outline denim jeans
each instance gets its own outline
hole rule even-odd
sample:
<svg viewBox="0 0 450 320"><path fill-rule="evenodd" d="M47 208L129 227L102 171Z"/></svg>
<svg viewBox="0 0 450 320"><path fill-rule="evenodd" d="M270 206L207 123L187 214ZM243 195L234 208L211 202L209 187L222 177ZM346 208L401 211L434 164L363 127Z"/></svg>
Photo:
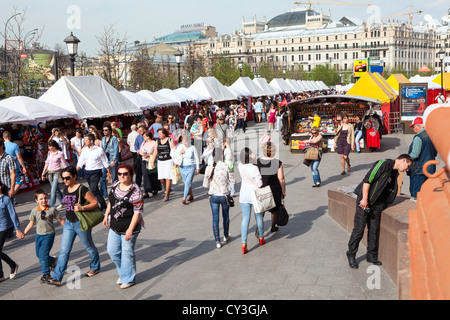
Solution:
<svg viewBox="0 0 450 320"><path fill-rule="evenodd" d="M102 175L100 179L100 191L102 196L105 197L108 195L106 182L107 176L107 171L104 167L102 170ZM117 173L117 169L118 163L115 163L115 165L109 167L112 174L112 180L113 182L117 180L118 180Z"/></svg>
<svg viewBox="0 0 450 320"><path fill-rule="evenodd" d="M91 260L90 265L90 269L94 271L100 270L100 260L98 251L93 241L91 229L84 231L80 231L80 223L79 221L72 223L66 219L63 229L63 232L61 242L61 249L58 258L57 264L53 272L52 277L56 280L61 281L66 270L71 251L75 240L76 236L78 236L81 242L88 253Z"/></svg>
<svg viewBox="0 0 450 320"><path fill-rule="evenodd" d="M252 208L252 204L250 203L240 203L242 211L241 235L242 243L247 243L247 236ZM264 231L264 226L262 213L256 213L255 211L255 218L260 238L261 237L263 237Z"/></svg>
<svg viewBox="0 0 450 320"><path fill-rule="evenodd" d="M184 194L183 198L186 199L189 195L189 191L192 186L192 183L195 171L195 165L189 165L185 166L181 165L180 168L181 175L184 182Z"/></svg>
<svg viewBox="0 0 450 320"><path fill-rule="evenodd" d="M359 142L362 136L362 130L357 130L355 133L355 144L357 152L358 152L362 151L360 149L360 144Z"/></svg>
<svg viewBox="0 0 450 320"><path fill-rule="evenodd" d="M312 161L311 166L310 165L314 184L321 183L320 172L319 174L318 167L320 163L321 159L318 160L316 160Z"/></svg>
<svg viewBox="0 0 450 320"><path fill-rule="evenodd" d="M116 266L120 278L121 284L134 284L136 276L136 268L135 253L134 251L138 233L132 235L132 238L128 241L125 240L125 235L118 234L110 229L109 231L107 243L107 251L110 257Z"/></svg>
<svg viewBox="0 0 450 320"><path fill-rule="evenodd" d="M210 204L212 212L212 216L213 220L212 225L214 235L216 243L220 243L219 222L219 211L221 205L222 207L223 227L224 231L224 235L226 238L229 234L229 225L230 221L229 216L229 207L225 196L218 196L210 195Z"/></svg>
<svg viewBox="0 0 450 320"><path fill-rule="evenodd" d="M80 168L77 172L77 178L84 178L84 166ZM78 160L78 153L75 151L74 150L73 155L74 163L77 164Z"/></svg>
<svg viewBox="0 0 450 320"><path fill-rule="evenodd" d="M428 178L424 175L418 174L419 175L414 175L410 176L410 188L409 186L411 197L417 198L417 194L420 190L422 185L427 179Z"/></svg>
<svg viewBox="0 0 450 320"><path fill-rule="evenodd" d="M50 256L50 251L53 245L55 237L55 233L50 233L52 234L42 235L36 234L35 241L35 249L36 255L39 260L41 266L42 274L45 275L50 275L50 265L54 262L54 258Z"/></svg>
<svg viewBox="0 0 450 320"><path fill-rule="evenodd" d="M54 207L56 204L56 199L58 199L62 204L62 193L60 189L59 190L58 174L56 173L52 173L54 174L49 173L48 176L48 180L51 181L51 190L49 204L50 207Z"/></svg>

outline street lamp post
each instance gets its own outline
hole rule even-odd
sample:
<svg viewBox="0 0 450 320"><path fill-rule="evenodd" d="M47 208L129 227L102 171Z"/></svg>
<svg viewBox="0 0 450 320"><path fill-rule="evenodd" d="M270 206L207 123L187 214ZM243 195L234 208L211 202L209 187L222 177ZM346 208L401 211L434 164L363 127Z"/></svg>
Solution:
<svg viewBox="0 0 450 320"><path fill-rule="evenodd" d="M240 73L240 77L242 77L242 71L244 62L240 59L238 61L238 66Z"/></svg>
<svg viewBox="0 0 450 320"><path fill-rule="evenodd" d="M77 55L78 47L78 43L81 41L76 37L74 36L72 32L71 32L70 36L64 39L65 44L66 43L69 56L70 56L71 66L71 72L72 76L75 76L75 56Z"/></svg>
<svg viewBox="0 0 450 320"><path fill-rule="evenodd" d="M283 67L283 79L286 80L286 67Z"/></svg>
<svg viewBox="0 0 450 320"><path fill-rule="evenodd" d="M181 78L180 69L183 53L181 51L177 50L178 51L174 53L176 61L178 68L178 86L180 89L181 85Z"/></svg>
<svg viewBox="0 0 450 320"><path fill-rule="evenodd" d="M441 50L438 52L439 58L441 62L441 94L444 99L443 79L444 75L443 68L445 55L445 51L442 47Z"/></svg>

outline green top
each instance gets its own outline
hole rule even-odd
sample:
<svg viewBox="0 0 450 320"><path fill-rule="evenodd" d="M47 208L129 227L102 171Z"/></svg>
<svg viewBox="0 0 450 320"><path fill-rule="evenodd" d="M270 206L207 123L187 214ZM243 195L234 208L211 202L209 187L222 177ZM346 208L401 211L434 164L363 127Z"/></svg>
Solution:
<svg viewBox="0 0 450 320"><path fill-rule="evenodd" d="M46 214L45 213L45 218L43 221L41 218L41 211L39 211L37 207L33 209L32 210L29 218L31 222L33 220L36 224L36 234L41 235L46 235L50 234L55 233L55 227L53 222L55 218L56 219L60 218L60 213L53 207L49 207L49 209L48 210L44 210Z"/></svg>

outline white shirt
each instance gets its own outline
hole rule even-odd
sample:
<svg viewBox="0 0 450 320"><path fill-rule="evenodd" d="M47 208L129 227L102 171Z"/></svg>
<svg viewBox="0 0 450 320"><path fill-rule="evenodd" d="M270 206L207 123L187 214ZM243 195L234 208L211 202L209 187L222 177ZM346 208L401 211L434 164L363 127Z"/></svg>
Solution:
<svg viewBox="0 0 450 320"><path fill-rule="evenodd" d="M73 143L75 151L79 152L82 148L84 145L84 138L80 138L80 139L75 136L71 138L70 142Z"/></svg>
<svg viewBox="0 0 450 320"><path fill-rule="evenodd" d="M86 165L86 170L98 170L104 168L108 168L109 164L108 160L104 151L101 147L94 145L92 149L88 147L84 148L78 160L77 167L81 168L84 165Z"/></svg>
<svg viewBox="0 0 450 320"><path fill-rule="evenodd" d="M239 163L238 168L242 179L239 197L239 203L252 203L252 194L254 190L261 187L263 183L262 182L262 178L259 170L257 166L252 164L247 164Z"/></svg>
<svg viewBox="0 0 450 320"><path fill-rule="evenodd" d="M130 151L134 153L136 152L136 150L134 146L136 138L139 134L137 131L133 131L133 130L128 134L127 139L127 143L130 147Z"/></svg>

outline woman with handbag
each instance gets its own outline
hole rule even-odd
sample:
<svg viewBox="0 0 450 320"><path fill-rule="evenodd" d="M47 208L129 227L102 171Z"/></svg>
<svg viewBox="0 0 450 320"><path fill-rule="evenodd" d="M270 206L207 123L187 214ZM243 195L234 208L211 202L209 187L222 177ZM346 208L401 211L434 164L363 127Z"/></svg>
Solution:
<svg viewBox="0 0 450 320"><path fill-rule="evenodd" d="M245 147L241 152L240 157L240 162L238 166L240 175L242 179L239 200L242 211L241 236L242 244L242 253L245 254L248 252L247 245L247 238L248 230L252 208L253 199L252 198L252 192L256 189L262 187L262 178L258 168L254 163L255 159L255 155L249 148ZM264 232L263 215L259 212L254 212L258 233L260 235L259 240L260 245L264 245L265 241L263 236Z"/></svg>
<svg viewBox="0 0 450 320"><path fill-rule="evenodd" d="M318 127L312 127L311 130L312 135L309 140L304 141L310 143L310 147L313 148L317 148L318 150L318 159L316 160L309 160L311 161L311 165L310 166L314 183L312 187L318 187L321 185L321 181L320 174L318 170L318 167L320 163L322 155L322 150L321 152L323 142L323 138L322 135L320 135Z"/></svg>
<svg viewBox="0 0 450 320"><path fill-rule="evenodd" d="M185 205L189 204L194 198L192 191L192 184L194 173L199 173L200 166L199 157L195 146L191 145L191 139L189 131L183 130L180 135L178 144L176 149L174 153L174 158L179 162L179 166L182 178L184 182L184 193L183 197L182 202Z"/></svg>
<svg viewBox="0 0 450 320"><path fill-rule="evenodd" d="M107 250L118 271L119 277L116 283L123 289L128 288L135 284L136 270L135 252L134 251L137 238L143 225L143 221L142 217L143 211L143 195L138 185L132 181L134 170L131 164L121 163L118 167L118 177L119 181L114 184L109 195L109 200L103 221L103 225L110 228L108 235L107 246Z"/></svg>
<svg viewBox="0 0 450 320"><path fill-rule="evenodd" d="M171 152L175 147L173 141L169 137L169 132L163 128L159 128L158 133L159 138L157 141L157 146L155 150L151 159L151 169L155 168L154 163L156 159L158 162L157 170L158 172L158 178L165 189L165 195L163 201L168 201L172 182L173 174L173 161L171 156Z"/></svg>
<svg viewBox="0 0 450 320"><path fill-rule="evenodd" d="M355 140L354 129L353 125L349 123L348 117L346 113L342 113L342 120L341 124L338 128L334 139L336 147L336 150L340 157L342 169L341 175L344 175L346 173L345 168L345 163L347 163L348 168L348 172L350 172L351 168L349 156L350 151L354 150Z"/></svg>
<svg viewBox="0 0 450 320"><path fill-rule="evenodd" d="M271 222L272 220L271 232L279 231L276 225L276 214L278 210L282 204L282 200L286 195L285 181L283 167L282 162L274 157L276 153L276 148L275 144L269 141L262 144L263 157L258 158L257 162L257 166L260 172L262 179L263 183L262 187L270 186L276 206L268 211L272 212L271 213Z"/></svg>
<svg viewBox="0 0 450 320"><path fill-rule="evenodd" d="M156 141L153 140L153 134L149 131L145 131L143 134L144 141L141 145L139 152L142 158L141 164L141 168L144 187L144 198L148 198L150 191L153 195L157 195L158 191L163 189L158 178L157 170L149 170L151 165L151 158L155 151L156 147Z"/></svg>
<svg viewBox="0 0 450 320"><path fill-rule="evenodd" d="M59 182L60 178L61 170L69 165L65 159L64 155L58 143L54 140L50 140L48 143L48 153L42 173L41 179L45 180L47 172L48 174L48 179L51 185L51 188L49 204L50 207L55 207L56 202L57 198L61 204L56 208L59 210L63 209L62 200L62 194L59 188Z"/></svg>
<svg viewBox="0 0 450 320"><path fill-rule="evenodd" d="M75 167L71 166L62 169L62 177L64 181L65 187L62 201L65 207L66 213L66 220L64 224L61 242L61 248L56 265L51 278L48 283L54 285L61 285L61 281L66 270L73 244L77 235L91 258L90 269L86 274L89 278L99 273L100 269L100 260L98 251L93 241L91 228L83 232L80 227L80 222L75 211L90 211L95 210L98 206L98 201L91 191L86 187L77 182L77 171ZM88 202L83 206L80 204Z"/></svg>
<svg viewBox="0 0 450 320"><path fill-rule="evenodd" d="M222 247L219 230L219 210L222 206L222 211L224 234L223 240L226 242L230 239L229 230L229 211L228 196L230 192L230 183L235 184L235 179L233 174L230 170L228 165L223 162L223 150L220 148L214 148L213 153L213 163L207 166L205 173L203 184L204 188L209 188L208 194L213 218L213 232L216 243L216 248L220 248Z"/></svg>

